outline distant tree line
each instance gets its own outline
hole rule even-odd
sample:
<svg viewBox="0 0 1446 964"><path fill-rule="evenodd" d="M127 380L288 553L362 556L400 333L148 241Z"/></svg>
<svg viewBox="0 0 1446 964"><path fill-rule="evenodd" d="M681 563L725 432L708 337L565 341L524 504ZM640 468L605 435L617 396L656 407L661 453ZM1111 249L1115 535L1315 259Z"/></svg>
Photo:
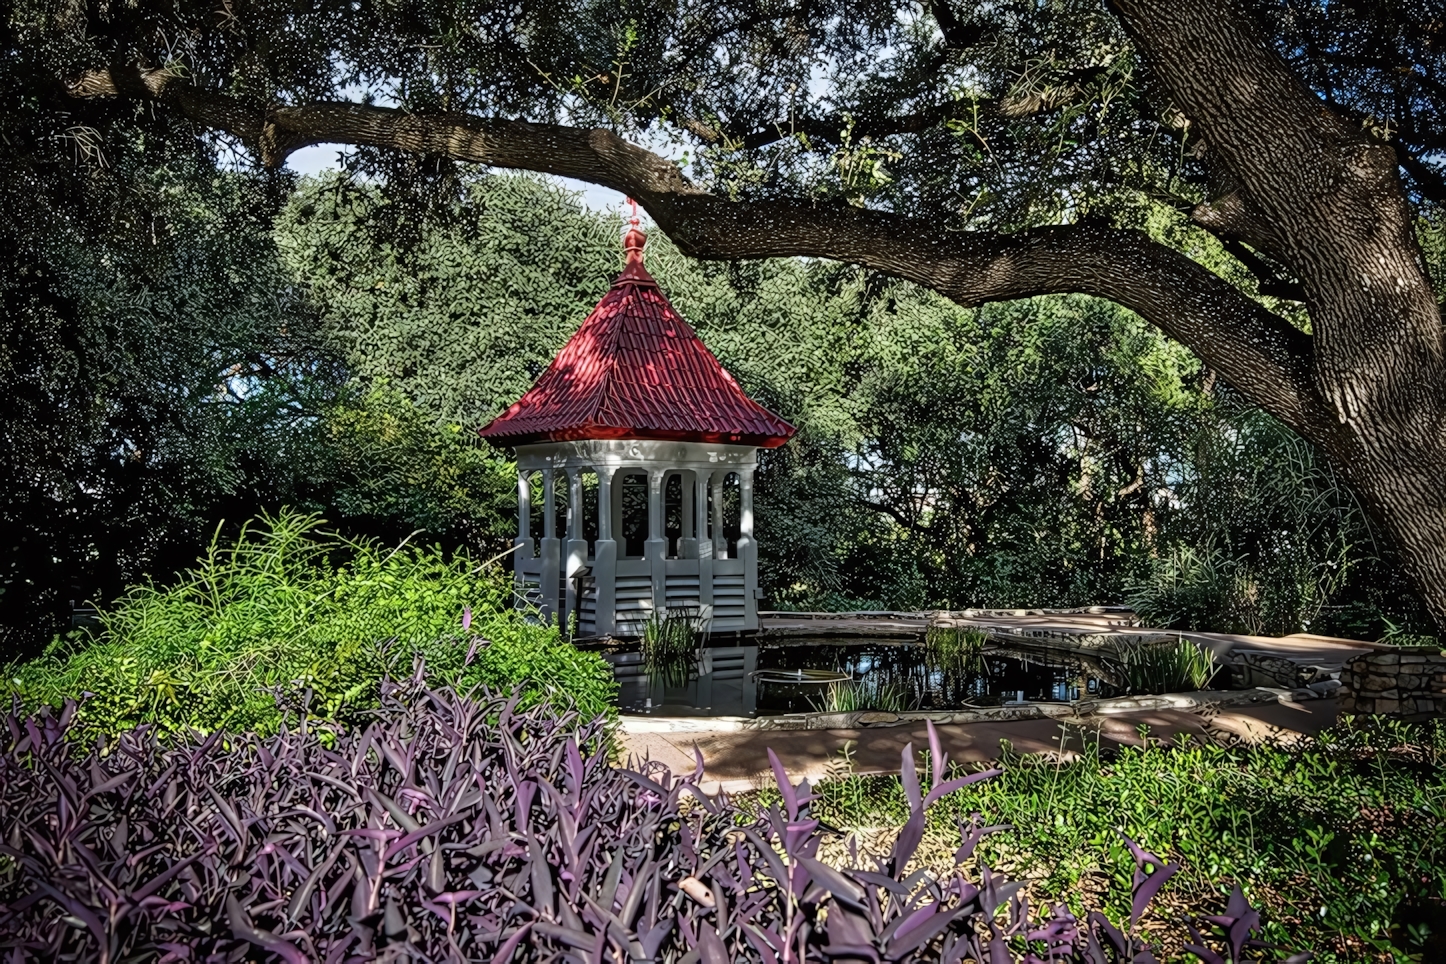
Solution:
<svg viewBox="0 0 1446 964"><path fill-rule="evenodd" d="M6 219L1 420L4 648L29 653L67 625L70 600L107 600L136 580L167 580L192 561L213 530L285 504L321 513L346 533L395 541L408 537L484 551L505 548L514 528L515 486L506 455L476 441L474 430L522 393L604 291L620 264L617 223L543 180L509 174L459 178L420 206L415 192L343 173L297 182L287 174L224 173L205 155L170 157L166 171L113 151L98 173L61 156L53 169L75 180L56 204L106 214L83 221ZM1384 621L1426 624L1386 546L1343 483L1298 436L1247 403L1188 351L1118 306L1066 295L965 310L920 287L837 262L787 259L724 263L688 260L655 233L648 261L671 299L749 392L800 426L798 438L765 458L758 497L761 570L770 606L810 608L1018 607L1130 602L1163 622L1264 632L1327 631L1378 636Z"/></svg>

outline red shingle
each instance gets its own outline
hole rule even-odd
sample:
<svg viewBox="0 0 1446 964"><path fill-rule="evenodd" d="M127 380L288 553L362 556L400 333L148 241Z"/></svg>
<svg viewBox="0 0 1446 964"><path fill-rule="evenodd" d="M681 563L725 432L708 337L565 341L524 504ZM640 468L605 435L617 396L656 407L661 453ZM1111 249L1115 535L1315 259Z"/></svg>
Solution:
<svg viewBox="0 0 1446 964"><path fill-rule="evenodd" d="M626 236L627 262L624 271L534 385L525 395L478 433L499 446L579 439L656 439L741 444L777 448L796 432L792 425L748 397L667 300L642 263L643 233L634 229Z"/></svg>

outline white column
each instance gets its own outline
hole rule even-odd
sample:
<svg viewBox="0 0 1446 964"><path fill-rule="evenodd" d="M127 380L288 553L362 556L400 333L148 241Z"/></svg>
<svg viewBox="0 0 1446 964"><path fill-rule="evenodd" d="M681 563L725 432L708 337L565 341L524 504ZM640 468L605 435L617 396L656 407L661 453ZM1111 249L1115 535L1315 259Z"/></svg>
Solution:
<svg viewBox="0 0 1446 964"><path fill-rule="evenodd" d="M622 539L623 528L624 524L623 510L626 475L631 474L628 470L620 470L614 473L614 479L617 489L617 495L613 500L611 515L612 529L615 541ZM624 540L623 549L627 546Z"/></svg>
<svg viewBox="0 0 1446 964"><path fill-rule="evenodd" d="M530 471L518 469L518 504L519 510L518 533L514 541L514 551L512 556L514 569L514 582L519 598L524 592L524 580L523 561L535 558L535 549L530 531L531 498Z"/></svg>
<svg viewBox="0 0 1446 964"><path fill-rule="evenodd" d="M695 559L699 557L699 542L696 531L696 508L695 491L697 487L695 481L697 473L692 471L680 472L681 512L681 521L678 557L682 559Z"/></svg>
<svg viewBox="0 0 1446 964"><path fill-rule="evenodd" d="M596 602L595 632L600 635L610 634L616 630L616 568L617 550L613 532L614 511L612 491L613 467L597 467L596 471L598 479L598 537L594 554L593 575L597 589Z"/></svg>
<svg viewBox="0 0 1446 964"><path fill-rule="evenodd" d="M699 471L694 474L694 540L696 545L699 565L699 589L700 615L707 625L712 621L714 602L713 573L713 542L709 536L709 489L713 473L705 471Z"/></svg>
<svg viewBox="0 0 1446 964"><path fill-rule="evenodd" d="M542 469L544 494L544 518L543 537L540 542L542 612L543 622L552 622L560 618L561 599L559 598L561 569L561 547L556 531L556 517L554 468L549 467Z"/></svg>
<svg viewBox="0 0 1446 964"><path fill-rule="evenodd" d="M533 558L534 552L530 529L531 499L530 472L523 470L518 471L518 504L519 508L518 533L513 544L520 547L514 554L514 558Z"/></svg>
<svg viewBox="0 0 1446 964"><path fill-rule="evenodd" d="M719 469L713 473L711 485L712 509L712 531L713 551L714 559L727 559L727 543L723 525L723 484L727 473L727 469Z"/></svg>
<svg viewBox="0 0 1446 964"><path fill-rule="evenodd" d="M648 537L645 544L645 558L650 564L653 604L655 612L664 612L666 608L666 556L667 542L664 530L663 488L666 472L662 469L649 469L648 474Z"/></svg>
<svg viewBox="0 0 1446 964"><path fill-rule="evenodd" d="M565 603L560 624L566 630L569 618L575 614L580 618L580 599L575 578L579 570L585 568L587 563L587 543L583 529L582 468L569 468L567 474L569 489L569 499L567 519L567 529L566 562L564 571L565 583Z"/></svg>
<svg viewBox="0 0 1446 964"><path fill-rule="evenodd" d="M739 469L740 495L740 532L737 545L738 557L743 561L744 575L744 615L745 631L758 629L757 581L757 547L753 532L754 519L753 500L753 488L754 466L746 466Z"/></svg>

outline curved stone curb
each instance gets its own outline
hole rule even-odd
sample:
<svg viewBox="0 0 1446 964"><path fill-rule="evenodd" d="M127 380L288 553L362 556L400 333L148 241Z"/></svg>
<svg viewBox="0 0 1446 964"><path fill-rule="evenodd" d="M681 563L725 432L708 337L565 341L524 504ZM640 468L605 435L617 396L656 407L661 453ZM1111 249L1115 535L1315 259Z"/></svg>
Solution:
<svg viewBox="0 0 1446 964"><path fill-rule="evenodd" d="M1196 711L1211 706L1239 706L1317 698L1321 694L1308 690L1255 688L1235 691L1214 691L1081 701L1074 703L1031 703L953 711L891 713L875 711L791 714L771 717L675 717L621 716L619 730L626 733L734 732L774 730L827 730L903 726L931 721L937 724L958 724L1046 719L1084 723L1091 718L1154 710Z"/></svg>

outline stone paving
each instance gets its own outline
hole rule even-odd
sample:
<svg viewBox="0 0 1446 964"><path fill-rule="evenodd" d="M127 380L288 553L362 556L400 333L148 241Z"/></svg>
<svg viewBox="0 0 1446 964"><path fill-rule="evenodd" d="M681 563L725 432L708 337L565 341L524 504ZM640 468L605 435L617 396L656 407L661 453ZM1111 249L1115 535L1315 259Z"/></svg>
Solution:
<svg viewBox="0 0 1446 964"><path fill-rule="evenodd" d="M707 720L687 721L698 728L668 732L657 726L629 732L627 718L620 736L624 754L662 761L677 771L693 770L695 746L704 755L704 790L741 792L773 783L766 750L773 749L795 782L806 776L815 781L839 769L845 744L851 740L855 773L897 773L903 747L912 742L917 750L927 746L927 729L923 723L886 727L819 730L750 730L712 731L700 728ZM1171 739L1180 733L1215 736L1229 734L1251 740L1284 739L1317 732L1335 722L1338 706L1333 698L1297 703L1281 692L1270 701L1248 706L1226 707L1213 714L1171 709L1145 710L1069 721L1045 719L941 725L936 728L950 758L963 762L987 762L997 758L1001 742L1007 739L1015 751L1029 753L1077 752L1084 740L1099 740L1104 747L1140 744L1140 726L1148 727L1149 739Z"/></svg>

